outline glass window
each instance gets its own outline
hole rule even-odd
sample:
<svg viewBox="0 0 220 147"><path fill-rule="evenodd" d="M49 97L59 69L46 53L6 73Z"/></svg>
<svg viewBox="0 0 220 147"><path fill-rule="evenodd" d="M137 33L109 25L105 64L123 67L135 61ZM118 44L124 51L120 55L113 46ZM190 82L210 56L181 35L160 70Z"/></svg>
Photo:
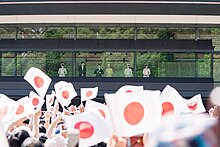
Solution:
<svg viewBox="0 0 220 147"><path fill-rule="evenodd" d="M133 71L134 68L133 63L134 55L133 53L119 52L79 52L77 53L76 54L76 64L77 70L76 75L79 76L80 72L81 71L77 69L79 69L82 62L84 62L86 66L86 76L89 77L94 77L97 75L93 73L95 72L95 71L98 67L99 64L104 72L105 73L101 76L108 77L124 77L124 71L127 66L129 63ZM113 69L111 74L111 70L109 68Z"/></svg>
<svg viewBox="0 0 220 147"><path fill-rule="evenodd" d="M220 53L215 53L217 54L214 54L213 58L214 58L213 62L214 60L213 67L213 73L214 81L219 81L220 83Z"/></svg>
<svg viewBox="0 0 220 147"><path fill-rule="evenodd" d="M207 53L196 53L196 68L197 74L196 72L197 77L211 77L211 54Z"/></svg>
<svg viewBox="0 0 220 147"><path fill-rule="evenodd" d="M41 69L44 72L46 72L46 53L44 52L33 52L30 51L26 52L17 52L17 76L24 76L29 68L34 67Z"/></svg>
<svg viewBox="0 0 220 147"><path fill-rule="evenodd" d="M15 67L16 61L16 53L14 52L2 52L1 68L1 75L4 76L15 76L17 71L16 70L16 65Z"/></svg>
<svg viewBox="0 0 220 147"><path fill-rule="evenodd" d="M75 63L74 59L73 52L61 52L49 51L51 52L46 52L46 73L50 76L58 76L58 71L61 66L61 64L63 64L67 71L67 74L64 76L73 76L74 72Z"/></svg>

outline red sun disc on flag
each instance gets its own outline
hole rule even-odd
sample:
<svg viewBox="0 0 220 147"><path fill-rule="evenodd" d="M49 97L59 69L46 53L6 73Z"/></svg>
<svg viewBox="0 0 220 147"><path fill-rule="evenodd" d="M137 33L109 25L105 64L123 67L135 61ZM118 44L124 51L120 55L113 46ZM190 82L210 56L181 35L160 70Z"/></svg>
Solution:
<svg viewBox="0 0 220 147"><path fill-rule="evenodd" d="M142 105L140 103L136 102L131 102L133 103L128 104L124 110L124 117L127 122L128 123L132 125L135 125L139 123L142 119L144 115L144 109Z"/></svg>
<svg viewBox="0 0 220 147"><path fill-rule="evenodd" d="M62 97L65 99L68 99L69 95L69 92L66 90L65 89L62 93Z"/></svg>
<svg viewBox="0 0 220 147"><path fill-rule="evenodd" d="M168 102L164 102L162 105L163 110L162 113L163 117L166 113L173 114L174 112L174 108L172 104L173 103Z"/></svg>
<svg viewBox="0 0 220 147"><path fill-rule="evenodd" d="M188 108L192 111L194 111L197 107L197 102L192 102L188 104Z"/></svg>
<svg viewBox="0 0 220 147"><path fill-rule="evenodd" d="M24 106L23 105L19 105L19 106L16 112L17 115L22 114L24 111Z"/></svg>
<svg viewBox="0 0 220 147"><path fill-rule="evenodd" d="M37 88L41 88L44 84L44 81L41 77L37 76L34 78L34 82Z"/></svg>
<svg viewBox="0 0 220 147"><path fill-rule="evenodd" d="M35 106L37 106L39 103L39 99L37 98L33 98L32 100L32 104Z"/></svg>
<svg viewBox="0 0 220 147"><path fill-rule="evenodd" d="M94 132L94 128L89 122L83 121L82 122L78 122L77 125L76 123L74 128L79 130L80 131L79 136L80 138L85 139L86 139L92 136Z"/></svg>
<svg viewBox="0 0 220 147"><path fill-rule="evenodd" d="M134 92L132 90L127 90L126 93Z"/></svg>
<svg viewBox="0 0 220 147"><path fill-rule="evenodd" d="M8 108L9 107L5 106L1 108L0 109L0 119L4 118L4 117L7 113Z"/></svg>
<svg viewBox="0 0 220 147"><path fill-rule="evenodd" d="M92 91L87 91L86 93L86 97L90 97L92 95Z"/></svg>
<svg viewBox="0 0 220 147"><path fill-rule="evenodd" d="M105 117L105 112L103 110L99 109L98 110L103 117L105 118L106 116Z"/></svg>

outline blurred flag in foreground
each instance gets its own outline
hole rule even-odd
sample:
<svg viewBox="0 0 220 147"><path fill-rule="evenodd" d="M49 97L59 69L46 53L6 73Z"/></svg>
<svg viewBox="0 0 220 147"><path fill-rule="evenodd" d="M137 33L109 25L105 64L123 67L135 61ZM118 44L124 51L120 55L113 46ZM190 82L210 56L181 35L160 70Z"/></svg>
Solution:
<svg viewBox="0 0 220 147"><path fill-rule="evenodd" d="M18 107L15 113L14 121L16 121L24 117L28 117L27 116L34 113L34 111L35 113L34 108L30 99L30 97L29 99L26 95L26 97L24 97L20 99L17 101Z"/></svg>
<svg viewBox="0 0 220 147"><path fill-rule="evenodd" d="M129 85L125 85L121 87L116 91L116 94L120 94L129 93L139 92L144 90L143 86L137 86Z"/></svg>
<svg viewBox="0 0 220 147"><path fill-rule="evenodd" d="M85 111L86 112L88 112L96 110L99 112L100 112L100 113L106 121L109 121L111 118L111 116L108 106L101 103L90 100L88 100L87 102L86 100Z"/></svg>
<svg viewBox="0 0 220 147"><path fill-rule="evenodd" d="M105 121L101 118L102 116L96 111L92 112L85 112L78 115L70 116L65 116L65 120L68 132L69 131L77 129L79 130L79 146L82 147L91 146L96 144L102 142L104 138L110 137L111 133L110 132L107 128Z"/></svg>
<svg viewBox="0 0 220 147"><path fill-rule="evenodd" d="M179 94L177 90L172 87L168 85L163 89L163 90L161 94L161 100L163 111L162 110L162 115L165 116L166 114L175 115L179 115L183 110L185 106L184 100L180 94Z"/></svg>
<svg viewBox="0 0 220 147"><path fill-rule="evenodd" d="M6 136L3 130L3 126L1 120L0 121L0 146L3 147L9 147L8 143L8 139L7 141Z"/></svg>
<svg viewBox="0 0 220 147"><path fill-rule="evenodd" d="M4 126L4 131L5 133L8 129L8 128L12 123L14 119L15 114L18 107L18 104L15 102L17 101L11 100L8 101L0 104L0 119L4 125L3 128Z"/></svg>
<svg viewBox="0 0 220 147"><path fill-rule="evenodd" d="M203 104L202 99L200 94L195 95L193 98L186 100L185 101L185 102L187 106L184 108L187 108L183 111L187 113L189 112L193 112L191 113L197 114L205 112L206 110Z"/></svg>
<svg viewBox="0 0 220 147"><path fill-rule="evenodd" d="M213 104L219 106L220 106L220 87L217 87L215 88L211 91L210 98Z"/></svg>
<svg viewBox="0 0 220 147"><path fill-rule="evenodd" d="M44 98L45 95L48 89L51 82L52 81L50 77L48 76L43 72L39 69L34 67L31 67L27 72L25 76L24 77L24 78L27 82L31 84L31 85L42 98Z"/></svg>
<svg viewBox="0 0 220 147"><path fill-rule="evenodd" d="M96 98L98 93L98 87L94 87L96 88L81 88L81 102L92 99Z"/></svg>
<svg viewBox="0 0 220 147"><path fill-rule="evenodd" d="M209 115L207 114L196 115L188 113L189 114L183 114L177 117L172 117L174 118L168 117L164 118L165 123L161 123L161 126L155 131L153 135L149 135L147 139L146 146L149 147L219 147L218 140L219 140L218 135L215 134L218 120L216 119L211 119Z"/></svg>
<svg viewBox="0 0 220 147"><path fill-rule="evenodd" d="M162 109L160 101L160 91L156 91L144 90L144 91L137 93L112 94L105 94L105 99L108 106L109 106L112 119L113 123L114 131L118 137L119 136L130 137L144 133L149 132L149 133L155 130L160 123Z"/></svg>

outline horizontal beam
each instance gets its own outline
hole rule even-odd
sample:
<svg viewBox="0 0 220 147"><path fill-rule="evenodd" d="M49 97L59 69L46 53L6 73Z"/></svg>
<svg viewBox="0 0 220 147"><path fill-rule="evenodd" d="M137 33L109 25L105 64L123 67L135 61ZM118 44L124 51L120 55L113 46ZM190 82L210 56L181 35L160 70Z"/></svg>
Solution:
<svg viewBox="0 0 220 147"><path fill-rule="evenodd" d="M87 51L92 52L107 51L111 51L111 52L115 51L126 52L124 51L133 52L137 51L146 52L150 51L155 52L210 52L214 51L212 44L212 40L197 40L199 41L191 40L163 39L143 39L139 40L129 39L79 39L75 40L71 39L20 39L16 40L12 39L2 39L0 42L0 51L57 51Z"/></svg>
<svg viewBox="0 0 220 147"><path fill-rule="evenodd" d="M176 24L180 25L184 24L199 25L220 25L220 16L213 16L205 15L207 16L197 15L0 15L0 25L17 25L38 24L107 24L105 25L112 24L134 24L132 25L139 24Z"/></svg>
<svg viewBox="0 0 220 147"><path fill-rule="evenodd" d="M48 15L46 14L55 15L60 15L64 14L68 15L77 14L83 15L90 14L107 14L112 15L110 14L141 15L163 15L161 14L168 15L220 15L220 2L202 2L196 1L198 2L181 1L183 2L171 1L172 2L166 1L31 1L33 2L27 1L23 2L19 1L11 2L3 1L5 2L0 2L0 15Z"/></svg>

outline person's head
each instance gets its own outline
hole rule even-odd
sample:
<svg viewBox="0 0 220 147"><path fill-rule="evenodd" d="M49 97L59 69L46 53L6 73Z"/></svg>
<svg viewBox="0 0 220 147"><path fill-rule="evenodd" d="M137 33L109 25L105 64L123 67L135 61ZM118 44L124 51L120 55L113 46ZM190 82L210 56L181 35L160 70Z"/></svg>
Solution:
<svg viewBox="0 0 220 147"><path fill-rule="evenodd" d="M107 64L107 66L109 69L111 65L109 64Z"/></svg>
<svg viewBox="0 0 220 147"><path fill-rule="evenodd" d="M130 68L130 64L127 64L127 68Z"/></svg>
<svg viewBox="0 0 220 147"><path fill-rule="evenodd" d="M39 132L42 133L46 133L46 128L45 127L41 125L40 127L39 125Z"/></svg>
<svg viewBox="0 0 220 147"><path fill-rule="evenodd" d="M85 66L85 63L83 62L81 62L81 66Z"/></svg>
<svg viewBox="0 0 220 147"><path fill-rule="evenodd" d="M63 68L64 67L64 63L61 63L61 67Z"/></svg>
<svg viewBox="0 0 220 147"><path fill-rule="evenodd" d="M57 135L52 138L47 139L44 145L46 146L44 147L64 147L68 144L67 143L64 137L60 135Z"/></svg>
<svg viewBox="0 0 220 147"><path fill-rule="evenodd" d="M42 141L40 142L45 143L48 138L46 134L44 133L39 133L39 141Z"/></svg>
<svg viewBox="0 0 220 147"><path fill-rule="evenodd" d="M30 137L29 133L25 130L21 130L17 129L19 130L14 130L8 137L9 146L12 147L20 147L23 142L26 138Z"/></svg>
<svg viewBox="0 0 220 147"><path fill-rule="evenodd" d="M145 63L144 68L148 68L148 64L147 66Z"/></svg>
<svg viewBox="0 0 220 147"><path fill-rule="evenodd" d="M32 138L28 137L30 138L25 139L23 143L22 142L21 147L43 147L43 143L37 139L36 138Z"/></svg>
<svg viewBox="0 0 220 147"><path fill-rule="evenodd" d="M98 68L101 68L101 66L102 65L98 64Z"/></svg>

